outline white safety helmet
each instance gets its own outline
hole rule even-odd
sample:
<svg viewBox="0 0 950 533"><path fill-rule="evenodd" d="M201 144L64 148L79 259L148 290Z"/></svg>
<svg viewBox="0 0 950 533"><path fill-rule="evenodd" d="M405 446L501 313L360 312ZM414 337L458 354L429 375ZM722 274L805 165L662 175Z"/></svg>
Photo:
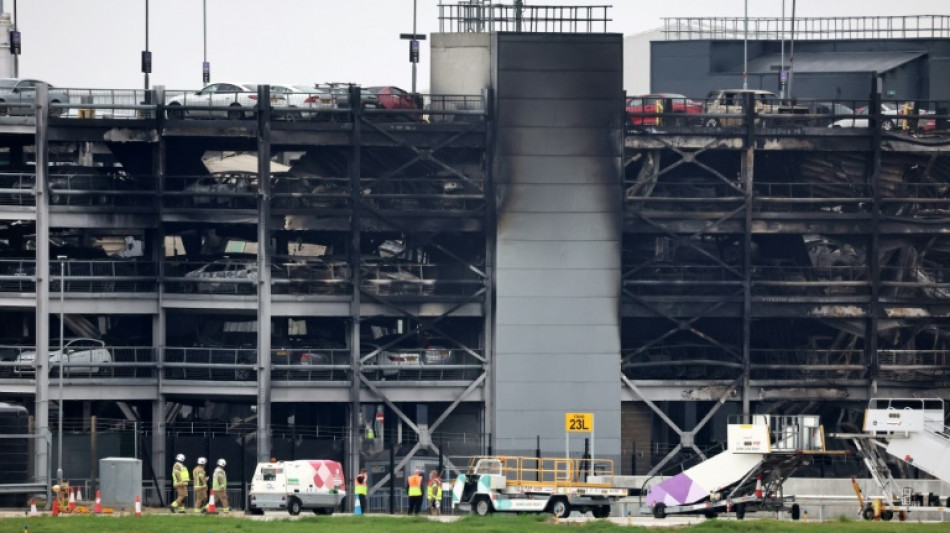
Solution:
<svg viewBox="0 0 950 533"><path fill-rule="evenodd" d="M179 462L183 462L187 459L186 458L184 454L180 454L176 455L176 461Z"/></svg>
<svg viewBox="0 0 950 533"><path fill-rule="evenodd" d="M197 461L197 464L200 465L205 465L207 462L206 458L202 457L199 457Z"/></svg>
<svg viewBox="0 0 950 533"><path fill-rule="evenodd" d="M225 467L226 466L226 462L225 459L222 458L217 461L217 466L221 467Z"/></svg>

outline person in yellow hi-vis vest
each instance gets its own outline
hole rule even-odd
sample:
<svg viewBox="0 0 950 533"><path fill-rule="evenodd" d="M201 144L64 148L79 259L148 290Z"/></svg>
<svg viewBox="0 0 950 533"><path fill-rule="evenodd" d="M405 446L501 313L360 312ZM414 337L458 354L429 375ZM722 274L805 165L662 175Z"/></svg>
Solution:
<svg viewBox="0 0 950 533"><path fill-rule="evenodd" d="M185 512L184 505L187 495L188 486L190 479L188 468L184 464L186 457L182 454L176 455L176 461L172 469L172 484L176 491L177 498L171 504L171 512Z"/></svg>
<svg viewBox="0 0 950 533"><path fill-rule="evenodd" d="M368 486L368 474L366 469L362 469L359 474L355 479L355 493L360 503L361 509L364 514L368 512L367 502Z"/></svg>
<svg viewBox="0 0 950 533"><path fill-rule="evenodd" d="M194 511L197 513L201 512L204 506L207 502L208 492L208 488L207 484L208 478L205 468L207 460L203 457L198 457L197 464L193 471L194 487Z"/></svg>
<svg viewBox="0 0 950 533"><path fill-rule="evenodd" d="M216 506L222 513L229 513L230 509L226 491L227 489L227 479L225 469L226 461L222 458L217 461L217 466L213 473L212 480L212 486L213 494L216 502Z"/></svg>
<svg viewBox="0 0 950 533"><path fill-rule="evenodd" d="M422 486L423 479L420 470L416 469L413 475L409 476L407 480L408 488L407 492L409 502L408 515L417 515L420 511L423 497Z"/></svg>
<svg viewBox="0 0 950 533"><path fill-rule="evenodd" d="M432 470L429 475L429 480L427 486L427 491L428 509L430 515L440 515L440 509L443 495L442 492L442 480L438 477L438 473L436 470Z"/></svg>

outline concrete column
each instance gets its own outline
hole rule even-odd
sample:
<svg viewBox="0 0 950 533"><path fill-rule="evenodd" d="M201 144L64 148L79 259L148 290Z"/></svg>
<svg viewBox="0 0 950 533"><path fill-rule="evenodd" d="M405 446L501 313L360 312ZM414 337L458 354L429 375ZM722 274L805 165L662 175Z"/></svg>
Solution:
<svg viewBox="0 0 950 533"><path fill-rule="evenodd" d="M361 389L359 377L361 372L360 353L360 312L361 300L360 295L361 275L359 266L361 245L360 210L361 140L361 96L359 87L350 87L350 96L353 126L351 137L352 151L350 165L350 196L352 212L351 223L351 240L349 257L352 270L351 281L353 285L350 312L350 327L349 338L351 370L350 399L348 417L348 432L347 453L345 469L348 473L347 486L355 486L355 476L359 473L362 430L360 423L360 407ZM353 511L353 498L348 498L349 511Z"/></svg>
<svg viewBox="0 0 950 533"><path fill-rule="evenodd" d="M751 413L750 400L751 356L751 336L752 292L751 283L752 264L751 260L752 238L752 211L755 149L750 146L745 149L741 163L741 168L745 199L745 229L743 239L743 290L742 345L741 349L743 374L741 386L742 402L742 414L747 415Z"/></svg>
<svg viewBox="0 0 950 533"><path fill-rule="evenodd" d="M155 261L158 280L163 279L164 269L164 239L165 231L163 221L162 193L164 189L164 177L166 165L166 149L164 136L159 136L158 142L153 145L152 160L152 173L155 180L155 190L158 200L158 228L153 232L146 233L151 240L151 258ZM152 467L161 489L164 483L166 458L165 441L165 412L166 402L164 396L159 393L152 404L151 423L152 436L151 451ZM164 284L159 282L157 289L158 301L158 311L152 318L152 343L156 365L158 391L161 392L164 375L161 365L164 360L164 349L166 341L167 317L162 303L164 298ZM163 91L159 88L157 100L160 104L164 97ZM161 496L162 503L167 504L164 492ZM148 478L147 471L143 471L143 478Z"/></svg>
<svg viewBox="0 0 950 533"><path fill-rule="evenodd" d="M270 86L262 85L258 87L258 199L258 251L257 255L258 273L258 297L257 378L258 382L257 419L258 462L267 462L271 456L271 280L271 268L273 251L270 245L270 199L271 195L270 168L271 151L270 136Z"/></svg>
<svg viewBox="0 0 950 533"><path fill-rule="evenodd" d="M156 475L159 490L162 491L161 498L163 504L166 505L169 503L163 490L166 479L166 437L165 408L166 405L164 397L159 397L152 405L152 435L151 452L152 467ZM147 472L143 471L143 478L147 478Z"/></svg>
<svg viewBox="0 0 950 533"><path fill-rule="evenodd" d="M47 186L48 180L48 85L41 83L36 87L36 136L35 140L36 160L35 194L36 202L36 234L35 238L36 260L36 309L35 313L36 349L36 381L35 404L36 432L38 436L45 438L50 437L49 416L49 315L49 218ZM38 479L49 480L50 470L50 448L45 444L52 440L40 440L36 449L35 470Z"/></svg>

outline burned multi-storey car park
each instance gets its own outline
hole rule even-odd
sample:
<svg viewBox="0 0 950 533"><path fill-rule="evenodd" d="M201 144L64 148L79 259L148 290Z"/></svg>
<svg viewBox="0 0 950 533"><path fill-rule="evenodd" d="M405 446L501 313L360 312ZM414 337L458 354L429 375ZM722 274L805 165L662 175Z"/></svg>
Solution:
<svg viewBox="0 0 950 533"><path fill-rule="evenodd" d="M29 407L37 435L55 434L62 411L70 439L85 439L97 418L113 429L131 423L159 487L175 453L223 455L248 477L256 460L300 458L313 451L345 463L348 478L364 467L442 466L451 472L477 453L563 454L565 412L594 413L597 457L614 460L617 473L647 475L679 470L725 443L726 419L733 415L819 415L827 432L857 432L869 397L947 398L950 372L950 237L945 229L950 208L950 94L939 93L948 73L930 68L926 92L896 94L900 73L850 73L847 90L864 92L837 100L822 93L769 103L767 82L753 91L730 90L736 73L715 72L715 104L682 87L659 87L659 104L631 106L622 91L623 36L602 32L608 17L600 11L560 11L556 28L528 6L523 17L539 17L531 31L514 31L494 17L480 21L445 6L442 32L433 35L432 94L412 95L413 107L385 106L384 97L353 85L288 92L262 83L251 93L216 100L158 86L148 91L61 89L69 100L52 102L40 86L33 113L0 117L0 398ZM805 472L849 476L861 467L843 454L809 464ZM43 481L54 461L48 441L37 439L33 479ZM924 36L934 67L950 36L938 28ZM93 480L84 455L67 450L66 466ZM585 445L575 439L567 452L580 457ZM854 38L856 48L887 38Z"/></svg>

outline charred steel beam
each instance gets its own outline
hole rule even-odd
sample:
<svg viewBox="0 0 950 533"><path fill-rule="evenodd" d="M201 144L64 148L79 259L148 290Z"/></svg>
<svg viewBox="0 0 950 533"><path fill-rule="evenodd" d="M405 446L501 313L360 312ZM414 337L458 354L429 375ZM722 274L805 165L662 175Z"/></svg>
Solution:
<svg viewBox="0 0 950 533"><path fill-rule="evenodd" d="M865 339L866 354L865 361L868 365L869 388L873 390L878 371L878 327L880 308L879 303L881 287L880 247L881 197L881 147L883 123L882 118L881 92L883 80L874 72L872 76L869 116L872 133L872 154L868 177L872 192L870 233L867 252L871 290Z"/></svg>

